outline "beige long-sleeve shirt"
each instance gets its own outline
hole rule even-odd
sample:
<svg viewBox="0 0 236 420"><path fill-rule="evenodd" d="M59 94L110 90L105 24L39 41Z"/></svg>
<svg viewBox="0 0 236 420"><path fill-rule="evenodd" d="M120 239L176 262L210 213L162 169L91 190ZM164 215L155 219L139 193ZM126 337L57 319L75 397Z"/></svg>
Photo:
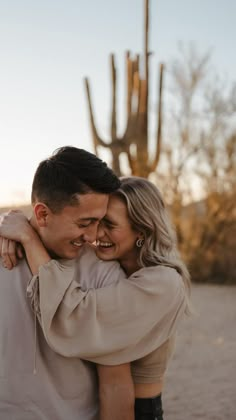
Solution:
<svg viewBox="0 0 236 420"><path fill-rule="evenodd" d="M0 258L0 420L98 420L98 389L96 368L92 363L83 361L76 357L66 358L54 352L48 345L39 324L35 330L35 317L26 294L27 285L32 276L26 261L21 261L17 267L10 271L3 267ZM121 272L118 263L100 264L95 260L87 267L86 252L81 254L82 263L78 258L76 263L80 268L80 276L82 288L98 287L117 279ZM36 349L36 374L33 373L35 364L34 359ZM57 296L57 290L53 290L53 295ZM52 297L48 295L48 305Z"/></svg>
<svg viewBox="0 0 236 420"><path fill-rule="evenodd" d="M33 297L33 305L38 311L45 337L50 347L60 354L66 357L77 357L105 365L114 365L134 361L132 365L132 371L135 382L155 382L162 378L171 353L175 334L186 307L186 293L182 279L175 269L162 266L156 266L141 269L128 278L121 274L111 285L97 289L93 288L84 291L82 284L82 275L86 275L86 271L81 272L73 262L60 262L52 260L45 265L40 267L39 275L33 277L29 289ZM87 265L87 277L91 274L91 266L103 267L107 263L99 261L91 249L84 258L84 265Z"/></svg>

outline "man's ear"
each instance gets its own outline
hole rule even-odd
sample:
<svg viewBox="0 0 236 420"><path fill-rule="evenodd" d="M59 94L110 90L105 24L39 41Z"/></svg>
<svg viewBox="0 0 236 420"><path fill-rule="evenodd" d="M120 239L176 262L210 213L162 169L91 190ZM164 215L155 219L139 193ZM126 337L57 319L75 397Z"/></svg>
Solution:
<svg viewBox="0 0 236 420"><path fill-rule="evenodd" d="M39 202L34 205L34 210L35 218L39 227L46 227L48 223L48 218L51 213L51 211L46 204Z"/></svg>

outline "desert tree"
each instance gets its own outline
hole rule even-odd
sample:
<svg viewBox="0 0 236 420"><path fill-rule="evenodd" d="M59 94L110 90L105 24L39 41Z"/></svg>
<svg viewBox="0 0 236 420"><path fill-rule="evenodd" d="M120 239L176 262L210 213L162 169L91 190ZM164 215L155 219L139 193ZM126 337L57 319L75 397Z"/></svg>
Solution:
<svg viewBox="0 0 236 420"><path fill-rule="evenodd" d="M236 129L235 124L236 102L236 90L234 85L227 88L227 84L214 77L210 69L210 54L198 54L196 49L193 45L188 48L182 48L179 56L170 69L169 76L172 88L169 98L170 109L165 124L167 128L163 139L162 156L161 164L156 173L156 180L161 186L166 198L169 203L173 220L177 230L178 241L182 252L186 259L192 267L194 279L224 278L221 273L227 273L228 279L236 276L235 267L233 270L233 250L236 244L233 239L236 235L235 201L236 183L235 163L236 157Z"/></svg>

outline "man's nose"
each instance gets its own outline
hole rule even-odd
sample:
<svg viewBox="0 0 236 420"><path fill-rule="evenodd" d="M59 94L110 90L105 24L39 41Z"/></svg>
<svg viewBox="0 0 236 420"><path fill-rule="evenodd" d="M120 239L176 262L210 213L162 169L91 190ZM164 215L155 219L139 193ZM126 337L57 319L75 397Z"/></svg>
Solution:
<svg viewBox="0 0 236 420"><path fill-rule="evenodd" d="M84 233L83 237L86 242L92 243L96 240L97 236L97 234L98 224L91 224L86 230Z"/></svg>
<svg viewBox="0 0 236 420"><path fill-rule="evenodd" d="M104 228L103 223L100 222L97 229L97 239L99 239L103 237L105 233L104 230Z"/></svg>

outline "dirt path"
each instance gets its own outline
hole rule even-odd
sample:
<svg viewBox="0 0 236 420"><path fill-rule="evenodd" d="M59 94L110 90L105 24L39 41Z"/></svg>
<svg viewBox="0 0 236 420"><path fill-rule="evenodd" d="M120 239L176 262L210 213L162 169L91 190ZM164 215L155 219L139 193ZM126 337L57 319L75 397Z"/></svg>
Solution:
<svg viewBox="0 0 236 420"><path fill-rule="evenodd" d="M191 319L185 320L179 333L176 351L166 376L166 385L163 395L163 402L165 413L165 420L193 420L197 419L216 420L236 420L236 287L218 286L201 286L193 286L192 299L198 315Z"/></svg>

